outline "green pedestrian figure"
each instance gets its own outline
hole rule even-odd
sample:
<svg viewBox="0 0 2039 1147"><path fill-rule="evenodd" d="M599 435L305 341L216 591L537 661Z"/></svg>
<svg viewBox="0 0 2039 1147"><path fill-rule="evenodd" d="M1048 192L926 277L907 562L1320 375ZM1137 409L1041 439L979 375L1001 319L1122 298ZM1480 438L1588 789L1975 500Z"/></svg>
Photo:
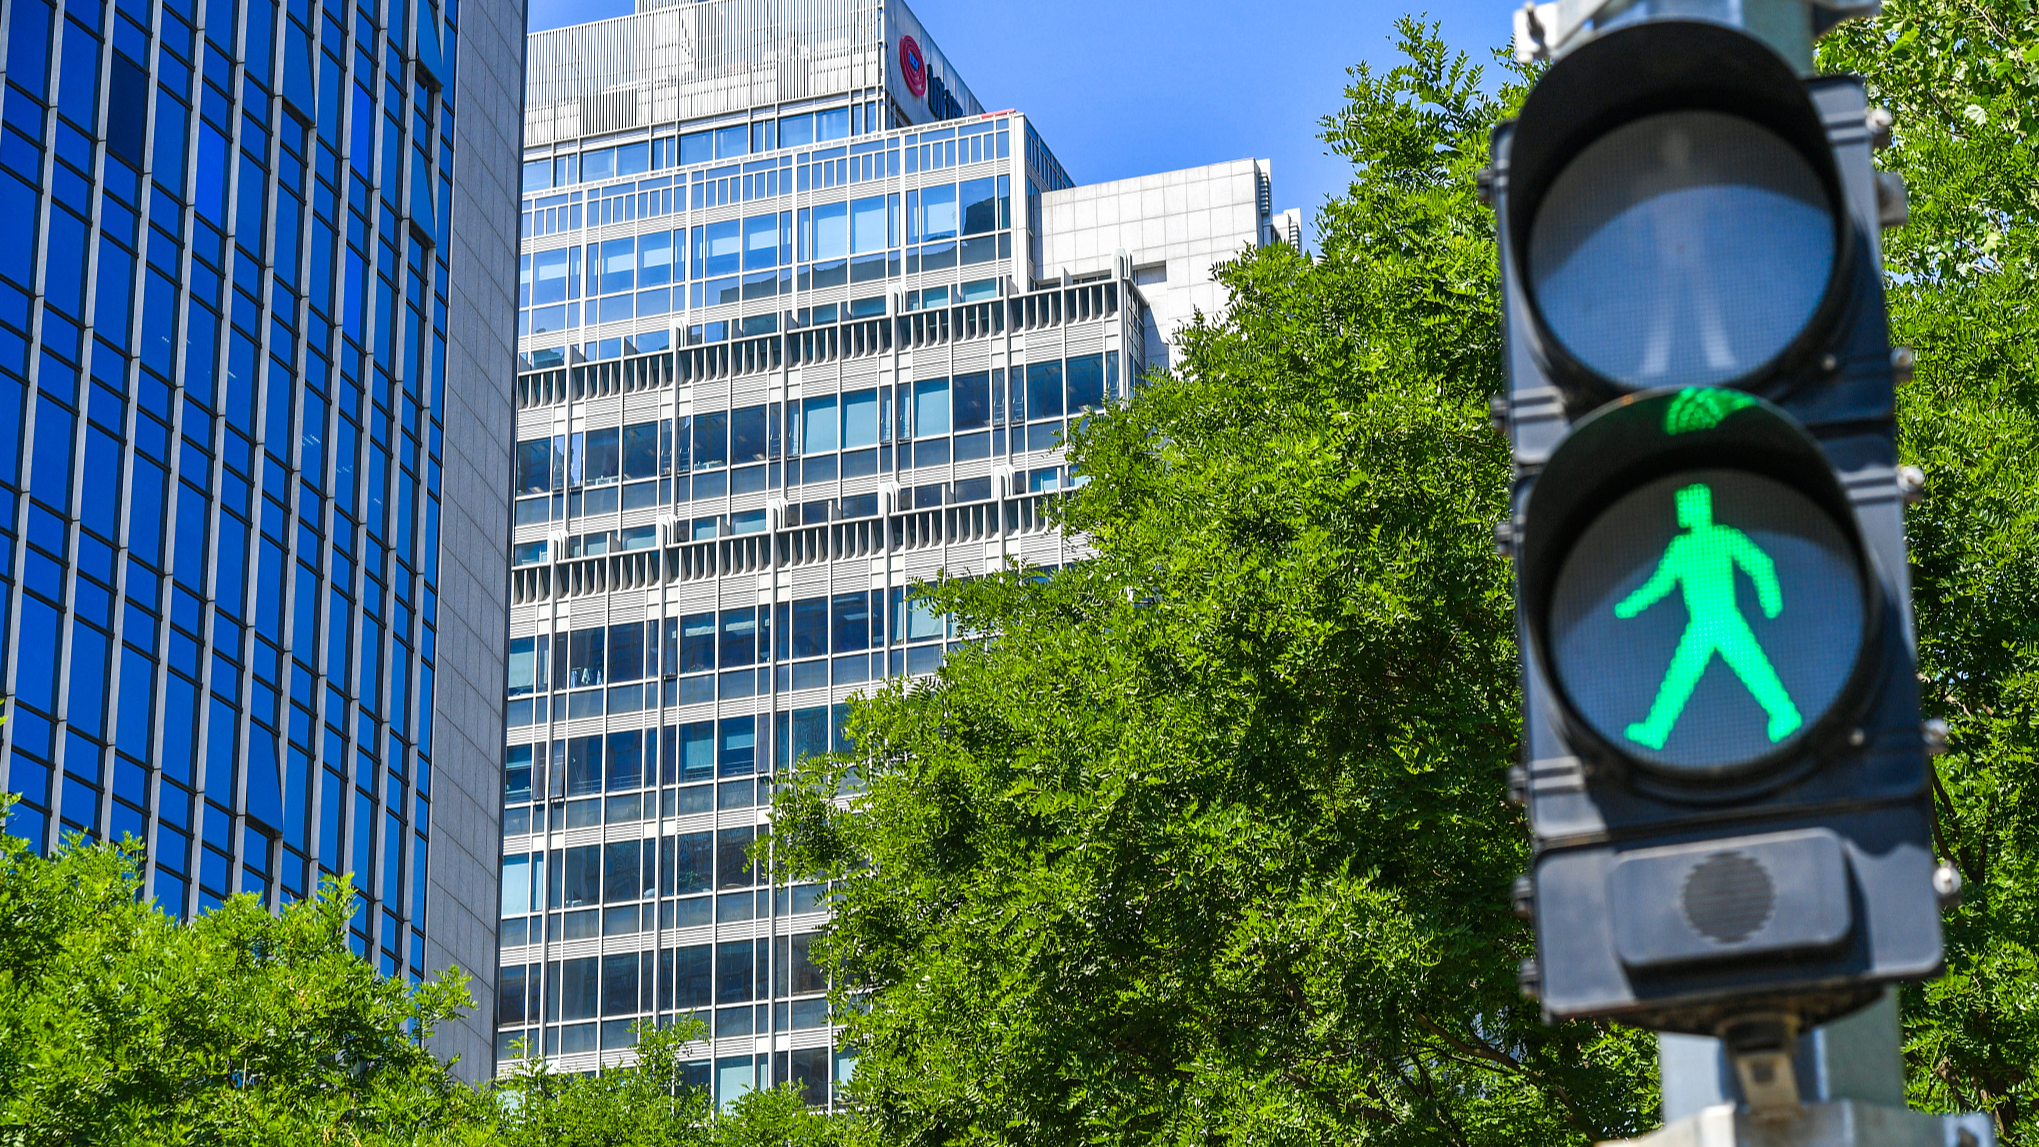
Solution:
<svg viewBox="0 0 2039 1147"><path fill-rule="evenodd" d="M1715 652L1719 654L1768 715L1767 737L1776 744L1801 726L1801 716L1736 603L1734 572L1738 566L1752 580L1765 617L1775 619L1784 605L1773 560L1740 530L1713 522L1711 487L1698 482L1675 491L1677 521L1687 532L1674 537L1650 579L1613 608L1617 618L1632 619L1668 595L1679 584L1689 619L1645 721L1626 726L1627 738L1660 751Z"/></svg>

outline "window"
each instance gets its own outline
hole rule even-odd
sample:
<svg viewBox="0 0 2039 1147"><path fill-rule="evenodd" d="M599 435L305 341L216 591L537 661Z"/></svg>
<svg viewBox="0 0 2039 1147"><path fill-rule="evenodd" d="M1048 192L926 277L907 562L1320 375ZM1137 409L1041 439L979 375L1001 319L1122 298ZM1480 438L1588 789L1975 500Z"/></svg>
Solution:
<svg viewBox="0 0 2039 1147"><path fill-rule="evenodd" d="M1070 411L1101 407L1104 399L1103 355L1069 357L1066 363L1067 404Z"/></svg>
<svg viewBox="0 0 2039 1147"><path fill-rule="evenodd" d="M504 801L506 805L528 802L531 798L531 780L533 747L529 745L509 746L506 752L504 791Z"/></svg>
<svg viewBox="0 0 2039 1147"><path fill-rule="evenodd" d="M660 1007L693 1008L712 1004L712 946L699 945L661 953ZM667 977L664 962L669 958L672 964L672 975Z"/></svg>
<svg viewBox="0 0 2039 1147"><path fill-rule="evenodd" d="M985 234L999 228L999 216L994 177L963 181L960 185L960 211L965 235Z"/></svg>
<svg viewBox="0 0 2039 1147"><path fill-rule="evenodd" d="M504 858L501 886L501 916L506 917L521 915L531 910L531 896L532 856L528 854L518 854Z"/></svg>
<svg viewBox="0 0 2039 1147"><path fill-rule="evenodd" d="M668 894L684 895L708 890L712 883L713 851L713 834L710 830L665 837L661 842L661 857L662 883Z"/></svg>
<svg viewBox="0 0 2039 1147"><path fill-rule="evenodd" d="M836 395L804 398L801 452L809 455L834 451L838 448L837 401Z"/></svg>
<svg viewBox="0 0 2039 1147"><path fill-rule="evenodd" d="M570 1021L595 1018L598 1004L599 966L600 957L585 957L563 961L553 966L561 970L560 988L556 995L561 1019Z"/></svg>
<svg viewBox="0 0 2039 1147"><path fill-rule="evenodd" d="M828 599L824 597L813 597L793 601L790 612L790 653L793 659L825 655L828 651Z"/></svg>
<svg viewBox="0 0 2039 1147"><path fill-rule="evenodd" d="M790 937L788 966L790 994L799 995L827 991L826 978L820 968L812 962L811 956L814 933L807 933Z"/></svg>
<svg viewBox="0 0 2039 1147"><path fill-rule="evenodd" d="M534 692L545 692L548 687L546 680L548 635L512 639L509 644L508 679L510 697L526 696Z"/></svg>
<svg viewBox="0 0 2039 1147"><path fill-rule="evenodd" d="M778 261L778 216L773 214L745 218L742 222L743 230L743 269L748 270L768 269L776 266Z"/></svg>
<svg viewBox="0 0 2039 1147"><path fill-rule="evenodd" d="M873 621L869 592L863 591L834 595L831 605L832 624L831 649L834 653L857 652L871 648Z"/></svg>
<svg viewBox="0 0 2039 1147"><path fill-rule="evenodd" d="M640 287L656 287L666 285L674 281L673 232L665 231L645 234L638 237L638 263L637 280Z"/></svg>
<svg viewBox="0 0 2039 1147"><path fill-rule="evenodd" d="M958 222L956 184L943 184L921 188L920 194L920 231L922 240L956 239Z"/></svg>
<svg viewBox="0 0 2039 1147"><path fill-rule="evenodd" d="M754 716L724 718L720 723L717 752L718 774L724 777L747 776L754 771L756 762L755 753L756 741Z"/></svg>
<svg viewBox="0 0 2039 1147"><path fill-rule="evenodd" d="M836 203L815 207L812 212L813 240L813 258L820 260L845 258L848 254L848 203Z"/></svg>
<svg viewBox="0 0 2039 1147"><path fill-rule="evenodd" d="M1058 360L1044 363L1029 363L1026 368L1026 413L1029 420L1061 416L1063 412L1062 364Z"/></svg>
<svg viewBox="0 0 2039 1147"><path fill-rule="evenodd" d="M728 462L728 448L729 411L717 411L693 416L693 465L696 470L725 466Z"/></svg>
<svg viewBox="0 0 2039 1147"><path fill-rule="evenodd" d="M680 622L679 672L686 675L715 669L715 614L707 612L683 616Z"/></svg>
<svg viewBox="0 0 2039 1147"><path fill-rule="evenodd" d="M755 659L757 640L756 610L751 607L737 610L724 610L721 614L720 665L725 668L752 665Z"/></svg>
<svg viewBox="0 0 2039 1147"><path fill-rule="evenodd" d="M987 371L955 376L951 389L955 431L979 430L990 425L991 417L990 394L990 376Z"/></svg>
<svg viewBox="0 0 2039 1147"><path fill-rule="evenodd" d="M540 494L549 492L551 479L551 456L552 446L550 437L518 442L516 449L516 487L519 494Z"/></svg>
<svg viewBox="0 0 2039 1147"><path fill-rule="evenodd" d="M793 711L789 716L785 748L790 752L791 762L795 764L811 756L826 755L829 751L829 732L827 706L815 706Z"/></svg>
<svg viewBox="0 0 2039 1147"><path fill-rule="evenodd" d="M850 133L849 110L846 106L822 111L815 113L815 142L825 142L837 139L847 138Z"/></svg>
<svg viewBox="0 0 2039 1147"><path fill-rule="evenodd" d="M566 301L571 297L578 297L577 284L571 281L573 257L579 249L569 248L536 252L533 256L532 302L535 306Z"/></svg>
<svg viewBox="0 0 2039 1147"><path fill-rule="evenodd" d="M894 639L898 641L918 641L942 637L944 630L942 618L926 600L916 595L908 598L902 589L893 589L892 594Z"/></svg>
<svg viewBox="0 0 2039 1147"><path fill-rule="evenodd" d="M593 486L614 483L620 475L620 427L589 431L585 434L585 452L582 470L584 484Z"/></svg>
<svg viewBox="0 0 2039 1147"><path fill-rule="evenodd" d="M605 630L601 628L573 630L569 635L568 676L564 684L570 689L604 684Z"/></svg>
<svg viewBox="0 0 2039 1147"><path fill-rule="evenodd" d="M678 726L677 733L678 780L682 783L711 779L713 775L714 748L713 721L701 721Z"/></svg>
<svg viewBox="0 0 2039 1147"><path fill-rule="evenodd" d="M661 424L657 422L643 422L624 427L622 433L622 469L625 480L655 477L659 474L659 444Z"/></svg>
<svg viewBox="0 0 2039 1147"><path fill-rule="evenodd" d="M846 393L841 396L842 420L842 446L845 450L874 446L878 443L878 398L875 388Z"/></svg>
<svg viewBox="0 0 2039 1147"><path fill-rule="evenodd" d="M886 205L883 195L854 200L850 205L850 254L862 254L886 249L888 245Z"/></svg>
<svg viewBox="0 0 2039 1147"><path fill-rule="evenodd" d="M607 294L634 289L636 260L635 239L627 237L603 241L600 245L600 293Z"/></svg>
<svg viewBox="0 0 2039 1147"><path fill-rule="evenodd" d="M565 848L562 869L562 894L552 907L577 907L599 903L601 886L601 844Z"/></svg>
<svg viewBox="0 0 2039 1147"><path fill-rule="evenodd" d="M727 890L752 886L757 882L755 867L749 859L749 852L754 841L756 832L754 825L720 829L717 834L718 888Z"/></svg>
<svg viewBox="0 0 2039 1147"><path fill-rule="evenodd" d="M948 379L920 380L913 384L913 432L915 437L946 435L950 432L950 412Z"/></svg>
<svg viewBox="0 0 2039 1147"><path fill-rule="evenodd" d="M639 680L645 676L644 624L636 622L609 626L607 639L608 645L607 670L608 682L617 683Z"/></svg>
<svg viewBox="0 0 2039 1147"><path fill-rule="evenodd" d="M753 997L753 941L743 940L717 944L716 1004L748 1003Z"/></svg>
<svg viewBox="0 0 2039 1147"><path fill-rule="evenodd" d="M696 243L696 264L693 278L733 274L741 269L742 255L742 223L736 219L695 227Z"/></svg>
<svg viewBox="0 0 2039 1147"><path fill-rule="evenodd" d="M731 465L737 465L764 460L767 455L767 431L766 408L763 404L734 410L731 414Z"/></svg>
<svg viewBox="0 0 2039 1147"><path fill-rule="evenodd" d="M602 957L602 1016L630 1016L639 1010L638 992L639 982L639 954L634 952L608 954Z"/></svg>

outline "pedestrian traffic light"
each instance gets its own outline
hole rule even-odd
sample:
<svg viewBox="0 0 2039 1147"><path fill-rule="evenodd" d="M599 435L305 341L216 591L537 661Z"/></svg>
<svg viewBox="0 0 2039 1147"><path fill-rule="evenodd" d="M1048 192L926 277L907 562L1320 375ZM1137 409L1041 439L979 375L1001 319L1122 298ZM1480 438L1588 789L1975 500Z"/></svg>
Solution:
<svg viewBox="0 0 2039 1147"><path fill-rule="evenodd" d="M1919 715L1894 424L1895 381L1881 282L1879 226L1893 219L1893 188L1870 164L1876 124L1853 77L1803 77L1762 39L1722 24L1672 18L1601 30L1546 69L1516 119L1496 129L1486 187L1498 216L1508 392L1501 404L1515 454L1513 513L1498 535L1515 562L1524 688L1524 759L1513 784L1528 810L1536 857L1516 896L1536 920L1537 952L1524 977L1549 1017L1617 1017L1647 1027L1712 1035L1756 1015L1766 1031L1821 1023L1873 1000L1888 982L1932 976L1941 965L1928 766Z"/></svg>

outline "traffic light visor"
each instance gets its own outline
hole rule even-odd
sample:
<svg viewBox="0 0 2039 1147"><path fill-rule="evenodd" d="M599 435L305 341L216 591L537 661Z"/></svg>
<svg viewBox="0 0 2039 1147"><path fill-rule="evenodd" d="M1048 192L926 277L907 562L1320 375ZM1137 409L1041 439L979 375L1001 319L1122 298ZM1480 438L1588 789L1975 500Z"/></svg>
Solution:
<svg viewBox="0 0 2039 1147"><path fill-rule="evenodd" d="M1768 47L1737 29L1694 21L1657 21L1608 32L1556 62L1534 89L1510 132L1504 217L1514 269L1529 306L1533 345L1560 385L1598 401L1639 390L1696 385L1761 388L1811 355L1841 311L1851 239L1840 183L1822 120L1794 70Z"/></svg>
<svg viewBox="0 0 2039 1147"><path fill-rule="evenodd" d="M1850 721L1872 632L1874 583L1849 504L1817 445L1781 411L1738 391L1694 387L1645 395L1605 409L1585 422L1544 469L1527 504L1521 573L1535 648L1577 740L1633 767L1641 778L1698 794L1741 786L1804 754L1807 739L1831 735Z"/></svg>

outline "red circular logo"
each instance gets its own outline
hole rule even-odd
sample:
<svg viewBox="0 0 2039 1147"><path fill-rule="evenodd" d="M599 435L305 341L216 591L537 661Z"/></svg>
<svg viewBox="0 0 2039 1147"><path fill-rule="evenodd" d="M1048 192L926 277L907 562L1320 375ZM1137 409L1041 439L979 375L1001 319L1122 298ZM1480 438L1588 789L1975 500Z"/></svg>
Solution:
<svg viewBox="0 0 2039 1147"><path fill-rule="evenodd" d="M914 38L909 35L901 35L899 42L899 60L905 83L913 96L918 97L925 95L927 87L927 75L925 61L920 47Z"/></svg>

